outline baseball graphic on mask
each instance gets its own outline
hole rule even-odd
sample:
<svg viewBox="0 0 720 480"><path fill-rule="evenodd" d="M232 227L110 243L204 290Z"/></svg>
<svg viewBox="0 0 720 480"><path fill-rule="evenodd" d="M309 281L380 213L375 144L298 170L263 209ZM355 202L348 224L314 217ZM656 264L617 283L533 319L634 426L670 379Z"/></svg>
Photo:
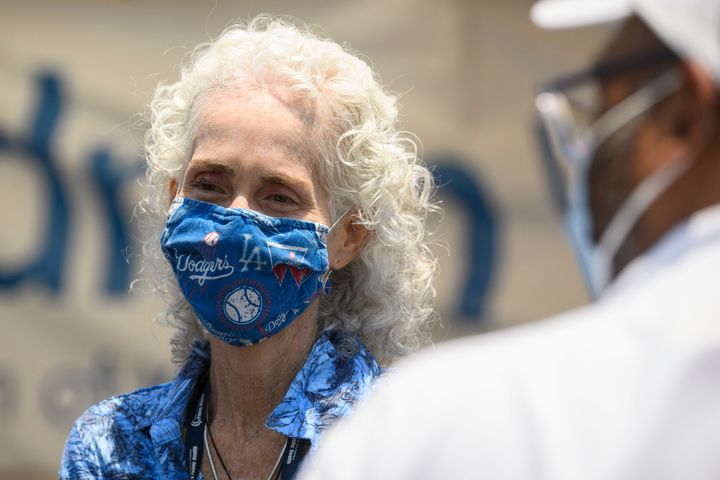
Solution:
<svg viewBox="0 0 720 480"><path fill-rule="evenodd" d="M262 299L259 292L254 288L250 286L241 286L229 293L225 298L223 308L226 317L238 325L244 325L253 322L260 314L262 310Z"/></svg>

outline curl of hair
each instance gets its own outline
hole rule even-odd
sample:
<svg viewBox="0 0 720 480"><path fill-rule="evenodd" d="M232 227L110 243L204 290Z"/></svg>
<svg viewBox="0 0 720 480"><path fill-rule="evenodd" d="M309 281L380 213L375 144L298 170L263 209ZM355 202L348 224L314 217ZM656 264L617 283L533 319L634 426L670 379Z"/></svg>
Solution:
<svg viewBox="0 0 720 480"><path fill-rule="evenodd" d="M349 355L354 347L354 338L359 338L383 364L416 348L429 339L427 323L434 318L434 281L437 263L430 249L425 223L429 213L440 211L432 199L434 188L431 172L420 162L413 137L397 130L396 98L384 91L368 65L336 43L318 37L296 22L260 15L246 24L234 24L213 41L197 46L183 66L179 82L158 85L150 105L150 126L145 135L147 174L146 194L136 209L142 238L143 274L153 290L165 296L168 306L159 319L177 329L172 340L173 362L183 364L194 341L206 335L178 288L172 272L159 247L159 238L167 217L170 181L180 182L189 163L198 108L207 93L247 82L262 88L280 85L321 124L314 146L318 152L314 167L330 199L330 211L333 221L354 206L355 221L370 230L370 236L360 255L345 268L332 272L332 293L321 298L319 310L320 329L340 332L345 339L341 349Z"/></svg>

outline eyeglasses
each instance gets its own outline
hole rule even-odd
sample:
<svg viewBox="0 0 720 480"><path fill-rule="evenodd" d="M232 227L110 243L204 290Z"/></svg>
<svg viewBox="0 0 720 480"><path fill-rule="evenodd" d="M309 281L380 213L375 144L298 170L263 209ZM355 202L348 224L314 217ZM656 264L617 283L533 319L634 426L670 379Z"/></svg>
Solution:
<svg viewBox="0 0 720 480"><path fill-rule="evenodd" d="M591 81L603 81L627 72L644 68L651 67L664 63L673 63L679 61L679 57L673 52L667 49L662 49L658 50L636 52L612 61L603 63L597 64L585 70L560 77L544 85L539 91L564 91L586 82Z"/></svg>
<svg viewBox="0 0 720 480"><path fill-rule="evenodd" d="M601 112L602 82L624 73L679 60L677 56L668 50L634 53L611 63L600 64L582 72L560 78L544 86L536 98L536 107L540 115L546 138L550 144L553 161L549 165L560 168L561 172L551 172L556 178L559 173L567 183L579 179L567 177L584 174L594 150L618 129L675 91L680 84L680 75L674 68L656 77L609 110Z"/></svg>

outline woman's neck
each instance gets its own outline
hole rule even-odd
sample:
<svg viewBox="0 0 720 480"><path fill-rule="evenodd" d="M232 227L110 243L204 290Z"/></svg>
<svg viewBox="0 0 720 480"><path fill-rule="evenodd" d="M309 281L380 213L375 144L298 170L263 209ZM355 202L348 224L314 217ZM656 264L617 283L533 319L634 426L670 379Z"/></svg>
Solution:
<svg viewBox="0 0 720 480"><path fill-rule="evenodd" d="M235 442L251 441L269 430L264 427L267 416L283 399L292 381L302 366L317 337L316 304L313 304L289 326L279 333L258 344L247 347L233 346L211 337L210 393L209 414L210 426L214 434L223 437L232 437Z"/></svg>

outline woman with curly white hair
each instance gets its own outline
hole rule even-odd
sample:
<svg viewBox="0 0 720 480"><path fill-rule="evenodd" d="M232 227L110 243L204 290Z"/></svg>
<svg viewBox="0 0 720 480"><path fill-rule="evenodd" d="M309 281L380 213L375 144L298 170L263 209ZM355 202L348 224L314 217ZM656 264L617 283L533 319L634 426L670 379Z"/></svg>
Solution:
<svg viewBox="0 0 720 480"><path fill-rule="evenodd" d="M290 22L262 16L245 25L233 25L214 41L198 46L175 83L159 85L150 106L152 115L146 143L149 194L141 204L145 267L156 289L169 299L164 320L177 329L172 342L174 360L182 367L173 381L106 400L91 408L76 422L67 442L60 473L61 478L292 478L299 462L332 422L346 414L393 358L417 347L426 337L425 325L433 313L435 259L426 245L425 218L436 206L431 202L432 176L418 159L414 143L397 130L396 99L382 89L368 65L332 41L319 38Z"/></svg>

